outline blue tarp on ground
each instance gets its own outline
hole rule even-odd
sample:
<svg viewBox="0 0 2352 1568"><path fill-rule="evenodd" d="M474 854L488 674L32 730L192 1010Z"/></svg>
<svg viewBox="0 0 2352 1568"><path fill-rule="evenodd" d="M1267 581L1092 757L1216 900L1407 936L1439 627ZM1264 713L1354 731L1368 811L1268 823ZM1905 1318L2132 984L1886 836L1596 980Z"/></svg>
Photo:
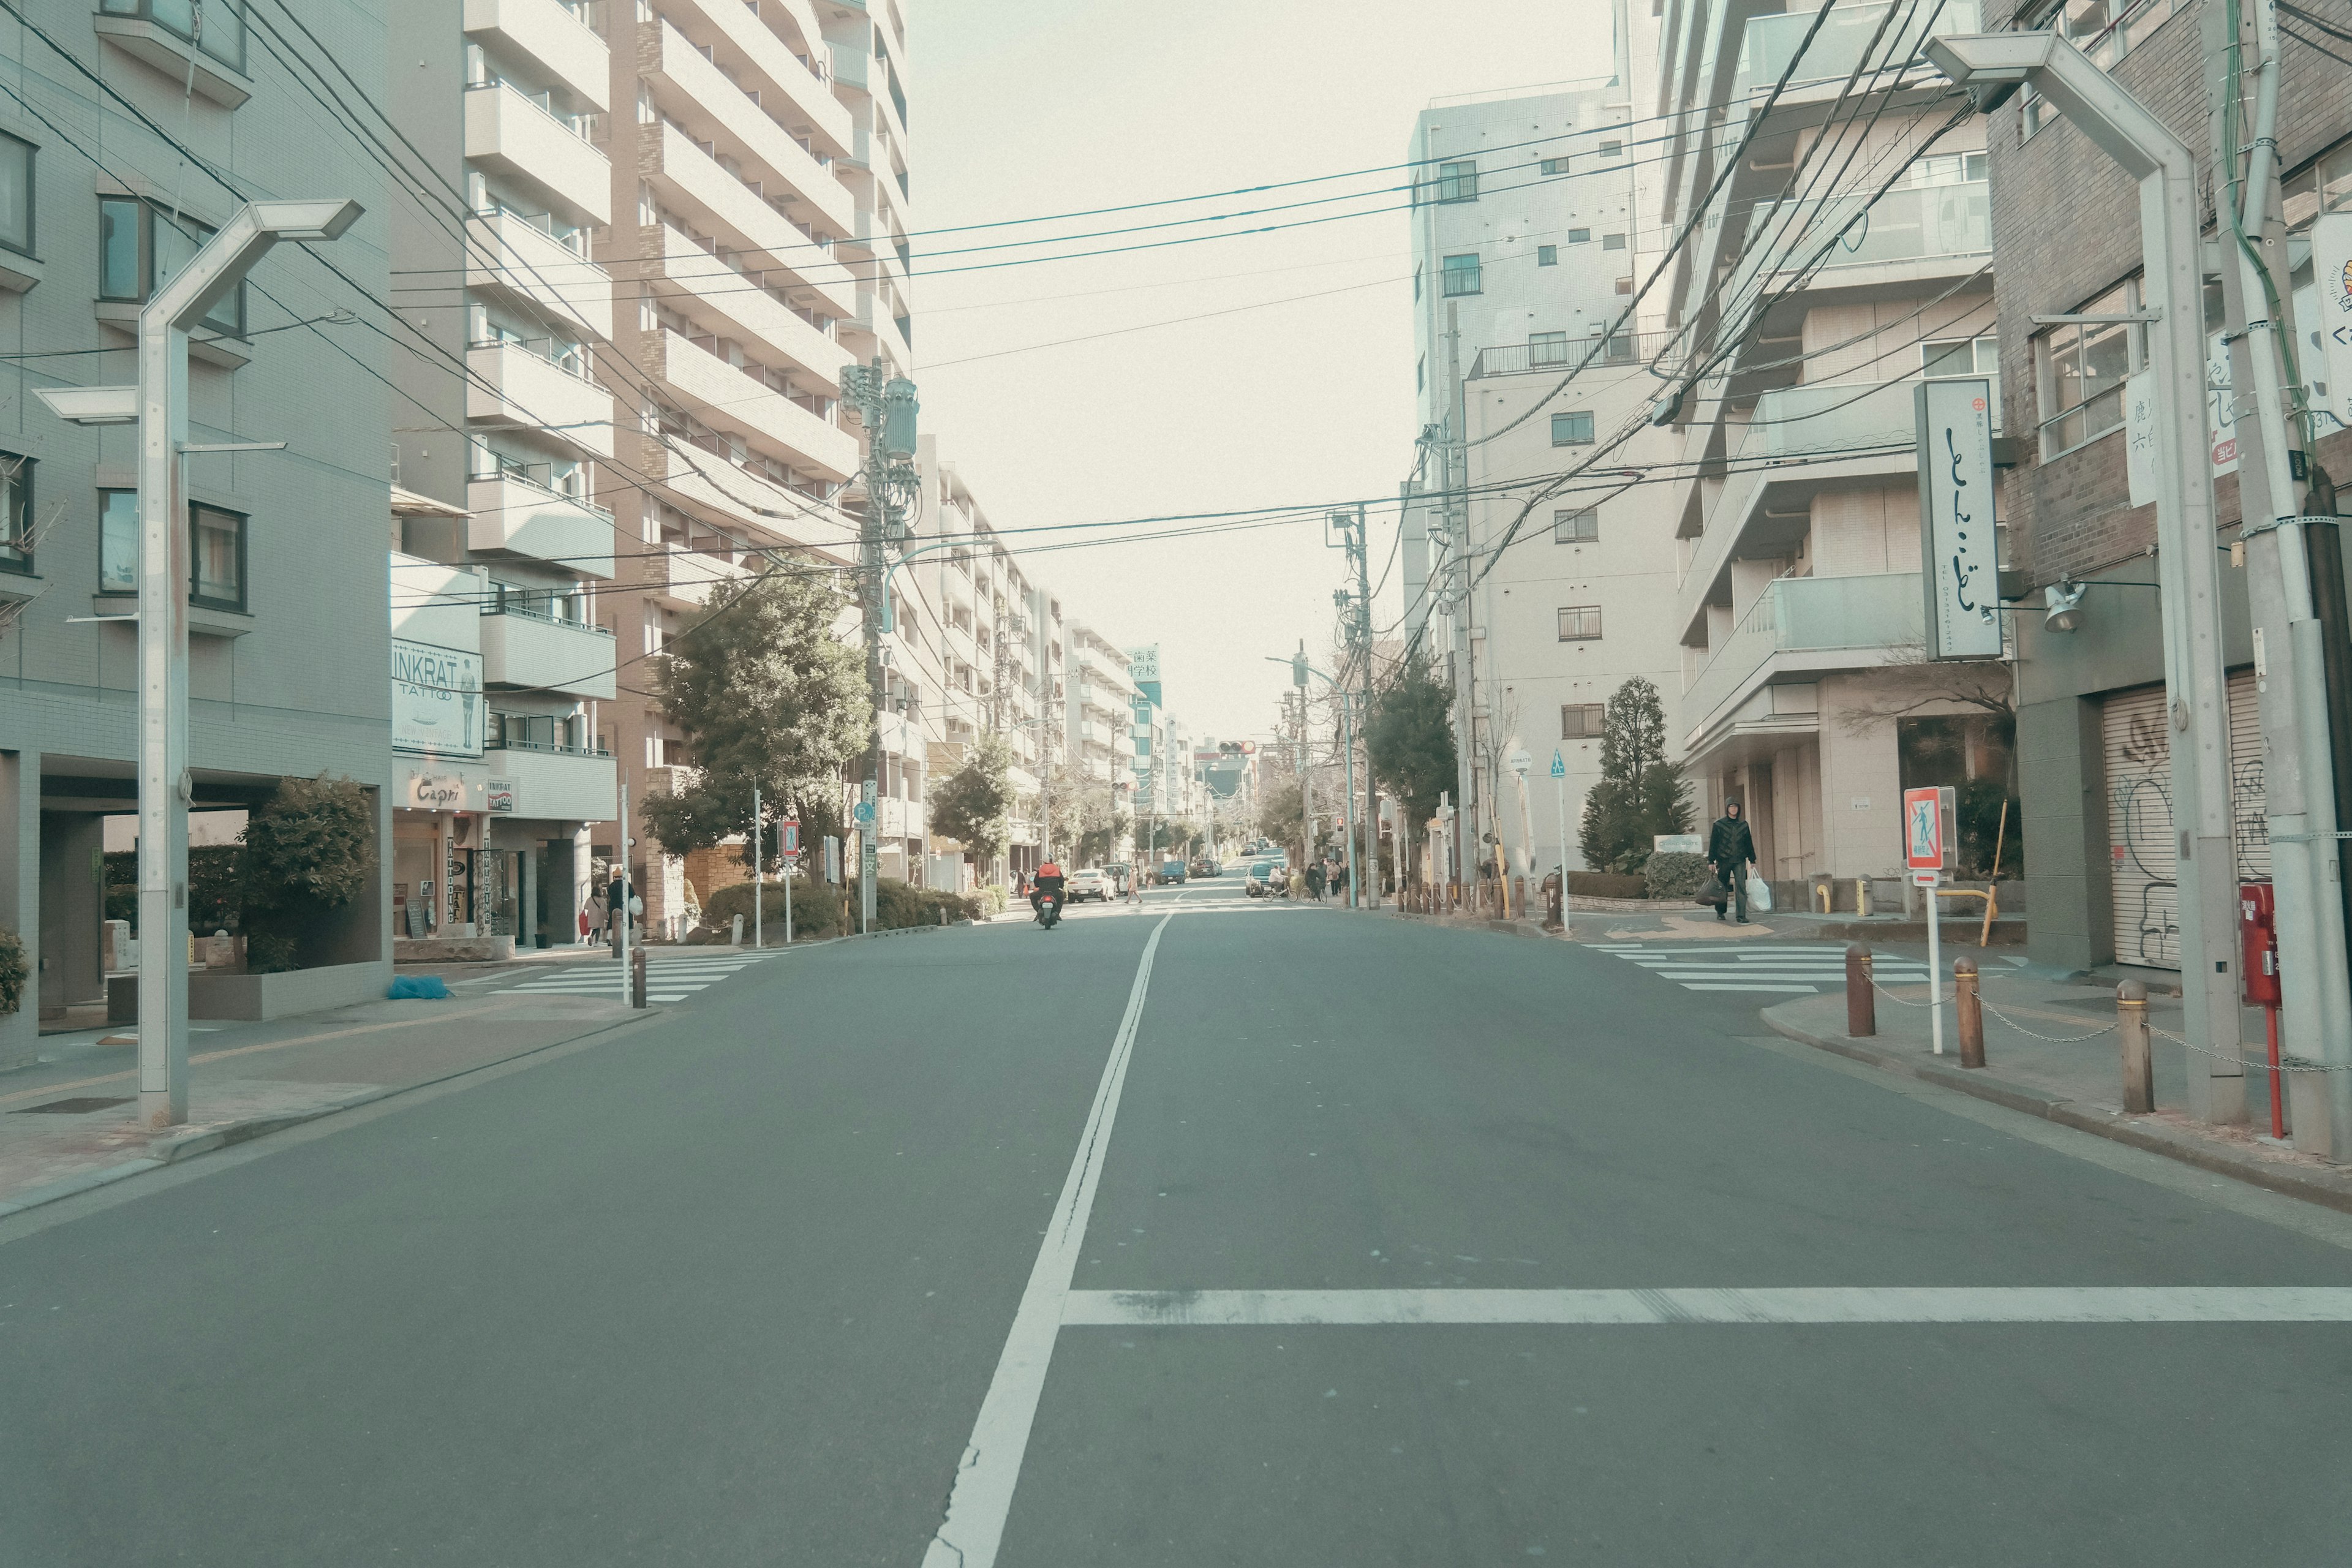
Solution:
<svg viewBox="0 0 2352 1568"><path fill-rule="evenodd" d="M391 983L387 999L448 999L451 994L446 984L437 976L398 976Z"/></svg>

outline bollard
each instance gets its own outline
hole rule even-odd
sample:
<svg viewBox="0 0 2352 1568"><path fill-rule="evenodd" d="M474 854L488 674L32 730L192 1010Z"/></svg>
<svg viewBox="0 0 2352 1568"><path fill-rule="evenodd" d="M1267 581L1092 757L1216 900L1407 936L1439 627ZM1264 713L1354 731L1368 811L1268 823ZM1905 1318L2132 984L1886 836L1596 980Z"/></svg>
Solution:
<svg viewBox="0 0 2352 1568"><path fill-rule="evenodd" d="M1528 908L1526 878L1522 875L1515 875L1512 879L1513 896L1511 901L1512 906L1523 914Z"/></svg>
<svg viewBox="0 0 2352 1568"><path fill-rule="evenodd" d="M744 918L740 912L731 917L731 928L730 943L737 948L740 948Z"/></svg>
<svg viewBox="0 0 2352 1568"><path fill-rule="evenodd" d="M1847 948L1845 955L1845 978L1847 1010L1847 1033L1850 1037L1870 1037L1875 1035L1874 991L1873 985L1873 958L1867 943L1853 943Z"/></svg>
<svg viewBox="0 0 2352 1568"><path fill-rule="evenodd" d="M1962 1068L1981 1068L1985 1067L1982 1013L1979 994L1979 970L1975 961L1962 956L1955 962L1954 972L1960 1062Z"/></svg>
<svg viewBox="0 0 2352 1568"><path fill-rule="evenodd" d="M2118 1029L2123 1076L2123 1110L2127 1113L2145 1113L2154 1110L2151 1047L2148 1030L2145 984L2136 981L2125 981L2117 986Z"/></svg>
<svg viewBox="0 0 2352 1568"><path fill-rule="evenodd" d="M646 1006L647 975L647 961L645 948L641 946L632 950L630 982L630 1006L642 1009Z"/></svg>

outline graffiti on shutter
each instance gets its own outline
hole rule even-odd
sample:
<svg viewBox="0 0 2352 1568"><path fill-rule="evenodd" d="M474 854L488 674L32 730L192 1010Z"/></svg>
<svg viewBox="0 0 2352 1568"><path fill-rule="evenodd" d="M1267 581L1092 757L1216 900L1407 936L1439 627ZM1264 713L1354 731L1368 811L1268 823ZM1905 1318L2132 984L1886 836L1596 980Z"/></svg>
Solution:
<svg viewBox="0 0 2352 1568"><path fill-rule="evenodd" d="M2110 883L2117 962L2176 970L2181 967L2177 868L2177 834L2171 801L2169 710L2162 686L2116 693L2103 704L2102 726L2109 812ZM2250 670L2229 678L2231 806L2236 880L2268 879L2270 873L2263 745L2256 693Z"/></svg>

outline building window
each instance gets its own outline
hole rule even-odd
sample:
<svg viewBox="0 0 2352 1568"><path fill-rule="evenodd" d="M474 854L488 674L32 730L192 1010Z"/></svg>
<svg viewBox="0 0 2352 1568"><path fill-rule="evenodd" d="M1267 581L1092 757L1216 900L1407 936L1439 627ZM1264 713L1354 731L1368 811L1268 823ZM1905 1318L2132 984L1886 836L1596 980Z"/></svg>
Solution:
<svg viewBox="0 0 2352 1568"><path fill-rule="evenodd" d="M1594 439L1594 416L1588 411L1554 414L1551 417L1551 443L1554 447L1593 444Z"/></svg>
<svg viewBox="0 0 2352 1568"><path fill-rule="evenodd" d="M1567 233L1567 242L1572 244L1589 243L1591 237L1589 228L1571 227Z"/></svg>
<svg viewBox="0 0 2352 1568"><path fill-rule="evenodd" d="M1561 713L1561 739L1590 739L1599 737L1605 727L1606 705L1599 703L1562 705Z"/></svg>
<svg viewBox="0 0 2352 1568"><path fill-rule="evenodd" d="M211 226L135 198L109 196L100 198L100 293L101 300L142 302L168 282L214 232ZM228 335L244 335L246 285L241 281L203 320L203 324Z"/></svg>
<svg viewBox="0 0 2352 1568"><path fill-rule="evenodd" d="M1477 169L1475 161L1460 161L1440 163L1438 170L1436 200L1441 203L1474 202L1478 196Z"/></svg>
<svg viewBox="0 0 2352 1568"><path fill-rule="evenodd" d="M1549 267L1557 265L1558 256L1557 247L1553 245L1541 245L1537 247L1537 264L1540 267Z"/></svg>
<svg viewBox="0 0 2352 1568"><path fill-rule="evenodd" d="M0 247L28 257L35 249L34 146L16 137L0 132Z"/></svg>
<svg viewBox="0 0 2352 1568"><path fill-rule="evenodd" d="M2305 230L2323 213L2352 211L2352 140L2346 140L2325 152L2306 166L2284 179L2282 192L2282 208L2286 228L2293 234Z"/></svg>
<svg viewBox="0 0 2352 1568"><path fill-rule="evenodd" d="M0 571L28 575L35 572L33 554L33 489L35 458L0 451Z"/></svg>
<svg viewBox="0 0 2352 1568"><path fill-rule="evenodd" d="M147 19L241 73L245 68L245 34L242 17L242 0L205 0L199 6L187 0L101 0L100 9L104 14Z"/></svg>
<svg viewBox="0 0 2352 1568"><path fill-rule="evenodd" d="M1633 279L1629 276L1620 278L1615 280L1615 293L1619 295L1631 295L1633 290Z"/></svg>
<svg viewBox="0 0 2352 1568"><path fill-rule="evenodd" d="M1539 173L1544 175L1567 175L1570 172L1570 160L1566 157L1543 158L1539 163Z"/></svg>
<svg viewBox="0 0 2352 1568"><path fill-rule="evenodd" d="M1564 364L1568 359L1568 334L1564 331L1531 333L1528 344L1530 367Z"/></svg>
<svg viewBox="0 0 2352 1568"><path fill-rule="evenodd" d="M1598 516L1595 509L1557 510L1554 515L1553 536L1555 543L1569 544L1598 542Z"/></svg>
<svg viewBox="0 0 2352 1568"><path fill-rule="evenodd" d="M1475 253L1445 257L1443 261L1444 296L1450 297L1475 295L1483 292L1480 258Z"/></svg>
<svg viewBox="0 0 2352 1568"><path fill-rule="evenodd" d="M1604 158L1622 156L1623 145L1622 140L1603 140L1599 144L1599 154Z"/></svg>
<svg viewBox="0 0 2352 1568"><path fill-rule="evenodd" d="M1617 250L1624 250L1626 243L1626 236L1621 233L1603 235L1602 247L1605 251Z"/></svg>
<svg viewBox="0 0 2352 1568"><path fill-rule="evenodd" d="M2035 338L2034 352L2042 419L2041 446L2044 458L2052 458L2119 428L2125 421L2123 382L2147 364L2145 324L2132 322L2070 323L2054 327ZM2130 279L2071 312L2084 315L2126 315L2141 310L2139 280Z"/></svg>
<svg viewBox="0 0 2352 1568"><path fill-rule="evenodd" d="M1559 641L1596 640L1601 637L1601 608L1598 606L1573 606L1559 609Z"/></svg>
<svg viewBox="0 0 2352 1568"><path fill-rule="evenodd" d="M137 493L131 490L104 490L100 492L100 549L99 593L136 594L138 587L139 522Z"/></svg>
<svg viewBox="0 0 2352 1568"><path fill-rule="evenodd" d="M1413 277L1413 299L1417 301L1422 298L1423 278L1423 266L1417 262Z"/></svg>
<svg viewBox="0 0 2352 1568"><path fill-rule="evenodd" d="M192 573L190 603L240 613L245 610L246 519L239 515L207 506L190 506Z"/></svg>

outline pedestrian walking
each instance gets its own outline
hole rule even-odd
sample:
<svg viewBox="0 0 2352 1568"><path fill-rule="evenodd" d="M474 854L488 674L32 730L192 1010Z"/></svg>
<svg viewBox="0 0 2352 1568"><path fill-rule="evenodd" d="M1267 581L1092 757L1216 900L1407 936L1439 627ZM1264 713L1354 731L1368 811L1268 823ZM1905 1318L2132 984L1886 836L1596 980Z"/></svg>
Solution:
<svg viewBox="0 0 2352 1568"><path fill-rule="evenodd" d="M617 957L619 952L620 933L625 931L634 931L631 888L625 877L616 874L609 883L606 892L606 915L607 939Z"/></svg>
<svg viewBox="0 0 2352 1568"><path fill-rule="evenodd" d="M1742 803L1737 797L1727 802L1725 815L1711 826L1706 858L1727 893L1727 902L1736 910L1738 923L1748 923L1747 873L1755 865L1756 854L1750 827L1744 818ZM1717 906L1718 921L1727 919L1725 907Z"/></svg>
<svg viewBox="0 0 2352 1568"><path fill-rule="evenodd" d="M1305 872L1307 890L1310 898L1319 901L1323 897L1326 882L1326 876L1323 862L1317 860L1308 863Z"/></svg>
<svg viewBox="0 0 2352 1568"><path fill-rule="evenodd" d="M593 900L593 897L584 901L576 915L577 944L584 946L590 944L595 922L592 914Z"/></svg>

